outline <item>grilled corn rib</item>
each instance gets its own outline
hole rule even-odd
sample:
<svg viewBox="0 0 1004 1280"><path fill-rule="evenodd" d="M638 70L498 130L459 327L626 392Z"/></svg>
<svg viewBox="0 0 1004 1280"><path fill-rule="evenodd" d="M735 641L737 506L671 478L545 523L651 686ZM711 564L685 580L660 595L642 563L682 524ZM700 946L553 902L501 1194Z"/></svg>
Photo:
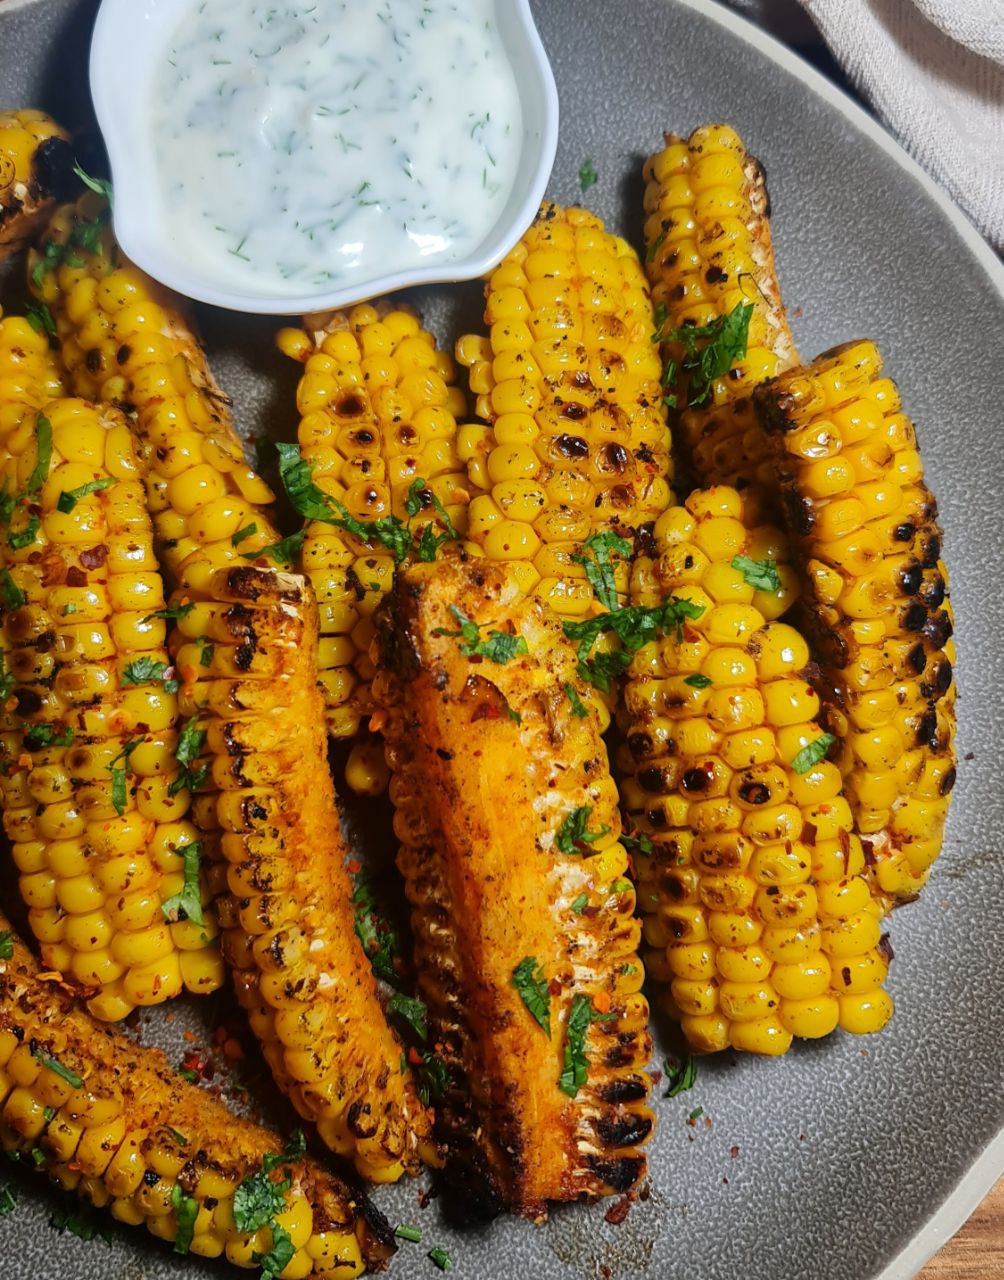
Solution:
<svg viewBox="0 0 1004 1280"><path fill-rule="evenodd" d="M58 200L67 198L73 187L73 157L68 134L44 112L33 110L0 111L0 261L22 248L44 223Z"/></svg>
<svg viewBox="0 0 1004 1280"><path fill-rule="evenodd" d="M132 439L121 415L74 399L50 398L62 391L45 338L16 316L0 320L0 483L5 498L0 515L4 658L2 731L4 824L21 877L21 888L46 964L94 992L89 1008L104 1020L126 1016L135 1005L158 1003L182 991L211 992L223 981L213 918L201 914L197 854L197 833L188 818L188 792L174 790L176 697L170 688L164 621L151 616L165 605ZM188 880L195 920L174 907Z"/></svg>
<svg viewBox="0 0 1004 1280"><path fill-rule="evenodd" d="M672 470L658 356L652 343L653 313L643 271L633 250L586 210L546 204L526 234L488 278L485 317L490 336L466 335L457 342L457 360L470 368L470 384L482 422L461 427L458 453L467 464L470 484L469 536L490 559L515 566L522 589L537 595L564 616L580 616L595 611L594 596L583 565L574 558L591 535L608 531L630 538L670 503ZM617 566L617 590L627 593L627 565Z"/></svg>
<svg viewBox="0 0 1004 1280"><path fill-rule="evenodd" d="M304 579L276 573L273 562L286 556L262 504L272 495L245 463L227 409L194 338L166 295L156 294L134 267L114 264L115 246L105 237L101 252L84 256L84 269L65 262L40 278L65 344L81 355L69 357L74 382L131 405L144 455L148 498L163 560L175 585L171 608L179 615L170 643L181 686L187 779L196 796L193 813L212 861L228 959L279 1083L332 1148L353 1158L363 1175L388 1181L415 1167L428 1122L400 1069L400 1047L383 1018L369 964L355 933L335 796L328 766L322 702L316 688L317 614ZM66 237L93 206L86 204L56 219ZM279 778L268 761L293 742L298 746ZM105 331L90 333L87 308L97 300ZM271 892L273 884L289 886L279 900ZM86 317L77 331L78 305Z"/></svg>
<svg viewBox="0 0 1004 1280"><path fill-rule="evenodd" d="M304 328L285 328L278 336L279 349L305 366L297 391L300 453L312 465L312 478L322 493L337 501L352 520L375 521L393 517L417 533L430 524L446 528L433 503L438 500L458 534L465 532L466 476L456 452L457 420L465 411L465 396L456 385L452 358L439 350L410 308L381 302L326 316L306 317ZM370 707L372 612L390 585L395 559L384 544L367 541L330 521L339 518L335 508L328 519L309 521L300 561L318 599L321 620L320 673L331 734L337 737L353 736ZM416 492L408 513L409 495L418 479L428 483Z"/></svg>
<svg viewBox="0 0 1004 1280"><path fill-rule="evenodd" d="M402 1073L402 1047L383 1019L372 971L355 933L351 889L326 755L323 699L316 680L317 609L303 577L255 567L222 567L210 583L213 599L178 621L183 642L175 661L187 681L181 689L182 711L206 733L205 758L211 773L199 785L193 808L199 827L213 835L226 872L217 904L224 933L224 952L234 971L237 992L279 1085L331 1149L353 1159L359 1172L374 1181L390 1181L415 1168L430 1125L409 1077Z"/></svg>
<svg viewBox="0 0 1004 1280"><path fill-rule="evenodd" d="M775 274L768 215L769 203L763 169L730 127L715 123L695 130L688 139L667 132L665 149L649 158L644 167L646 261L667 367L666 384L675 403L683 443L699 483L754 486L758 505L752 516L769 509L772 484L766 444L748 396L755 384L798 362ZM736 308L751 305L745 354L704 385L687 366L687 348L678 331L688 328L722 324Z"/></svg>
<svg viewBox="0 0 1004 1280"><path fill-rule="evenodd" d="M807 680L809 648L794 628L777 621L791 598L766 567L784 552L775 532L751 525L736 490L723 486L690 495L685 506L669 509L655 525L653 555L638 557L632 572L632 600L650 607L669 597L687 603L679 630L638 650L623 700L622 804L640 834L635 867L650 977L667 986L666 1003L697 1052L733 1048L769 1054L785 1053L793 1037L819 1037L839 1026L857 1034L881 1029L892 1013L891 1000L882 988L888 964L880 939L880 911L870 894L861 839L854 832L850 806L841 792L841 771L825 757L832 740L818 724L819 699Z"/></svg>
<svg viewBox="0 0 1004 1280"><path fill-rule="evenodd" d="M421 992L429 1008L430 1039L441 1055L450 1081L437 1117L461 1191L482 1211L504 1207L534 1218L544 1215L546 1201L586 1198L629 1190L646 1170L641 1147L651 1132L648 1014L636 950L639 932L612 782L596 714L585 710L574 661L557 619L538 599L523 595L518 573L484 561L453 557L400 570L396 590L378 616L381 657L374 688L383 716L401 868L412 910Z"/></svg>
<svg viewBox="0 0 1004 1280"><path fill-rule="evenodd" d="M0 915L0 939L4 944L0 967L0 1144L6 1153L46 1172L53 1182L130 1225L143 1225L159 1239L174 1243L176 1252L226 1258L234 1265L251 1268L269 1253L286 1264L274 1272L287 1279L346 1280L382 1263L394 1250L389 1228L378 1212L356 1200L344 1184L273 1131L234 1116L212 1094L182 1081L159 1050L138 1046L114 1031L91 1022L55 982L40 980L35 963Z"/></svg>
<svg viewBox="0 0 1004 1280"><path fill-rule="evenodd" d="M844 783L868 857L878 900L888 905L917 894L940 850L955 775L952 617L935 499L926 485L913 425L903 411L895 383L882 376L882 358L873 343L861 340L832 349L805 368L791 370L756 391L757 409L774 442L789 522L811 588L804 605L810 634L821 658L830 727L840 740Z"/></svg>

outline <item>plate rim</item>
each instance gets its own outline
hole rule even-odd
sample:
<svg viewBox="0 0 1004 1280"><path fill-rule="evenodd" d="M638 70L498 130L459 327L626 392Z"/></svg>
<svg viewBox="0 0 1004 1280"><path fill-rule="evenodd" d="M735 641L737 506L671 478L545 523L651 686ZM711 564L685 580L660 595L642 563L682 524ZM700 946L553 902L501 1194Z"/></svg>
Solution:
<svg viewBox="0 0 1004 1280"><path fill-rule="evenodd" d="M737 11L716 0L665 0L668 9L676 5L697 13L733 34L804 84L807 89L840 113L848 122L889 157L920 186L1004 301L1004 263L966 214L876 119L814 66ZM873 1273L871 1280L913 1280L924 1266L957 1233L1004 1174L1004 1124L985 1145L938 1206L880 1271ZM0 0L0 17L37 4L49 0Z"/></svg>
<svg viewBox="0 0 1004 1280"><path fill-rule="evenodd" d="M712 0L667 0L702 15L731 32L792 75L841 114L856 128L911 176L933 202L1004 301L1004 264L960 207L871 115L812 65L736 11ZM958 1232L1004 1174L1004 1124L957 1180L940 1205L921 1223L912 1236L872 1280L913 1280L937 1252Z"/></svg>

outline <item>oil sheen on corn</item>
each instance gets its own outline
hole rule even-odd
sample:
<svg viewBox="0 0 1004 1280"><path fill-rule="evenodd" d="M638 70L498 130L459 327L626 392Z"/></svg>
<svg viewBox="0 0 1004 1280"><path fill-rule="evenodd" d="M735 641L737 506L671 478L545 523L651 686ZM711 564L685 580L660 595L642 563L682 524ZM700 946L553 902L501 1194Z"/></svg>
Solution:
<svg viewBox="0 0 1004 1280"><path fill-rule="evenodd" d="M207 279L226 287L253 286L292 296L329 284L336 287L423 265L445 265L469 255L491 230L513 189L523 124L514 74L494 19L497 0L230 0L195 0L168 43L152 81L147 108L171 236Z"/></svg>

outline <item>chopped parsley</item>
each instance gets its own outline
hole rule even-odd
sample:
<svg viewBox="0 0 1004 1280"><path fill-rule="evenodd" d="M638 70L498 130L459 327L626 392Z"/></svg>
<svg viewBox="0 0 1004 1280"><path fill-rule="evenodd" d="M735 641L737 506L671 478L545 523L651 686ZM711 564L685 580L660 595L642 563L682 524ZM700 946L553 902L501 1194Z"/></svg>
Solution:
<svg viewBox="0 0 1004 1280"><path fill-rule="evenodd" d="M622 834L621 842L627 851L637 853L643 856L651 856L654 848L651 838L645 832L639 832L631 835Z"/></svg>
<svg viewBox="0 0 1004 1280"><path fill-rule="evenodd" d="M565 683L564 690L572 708L572 712L577 718L582 719L587 717L589 713L588 709L582 701L572 683Z"/></svg>
<svg viewBox="0 0 1004 1280"><path fill-rule="evenodd" d="M598 179L598 175L593 161L591 157L587 157L580 166L578 173L578 178L581 192L584 194L587 190L597 183Z"/></svg>
<svg viewBox="0 0 1004 1280"><path fill-rule="evenodd" d="M5 658L2 650L0 650L0 703L5 702L13 693L17 683L13 674L7 670Z"/></svg>
<svg viewBox="0 0 1004 1280"><path fill-rule="evenodd" d="M8 569L2 569L0 573L0 593L3 597L4 604L7 609L12 610L22 607L26 604L27 598L24 592L16 585Z"/></svg>
<svg viewBox="0 0 1004 1280"><path fill-rule="evenodd" d="M140 745L141 739L137 739L125 742L122 750L107 767L111 774L112 788L112 803L118 815L122 816L125 810L127 801L127 773L129 769L132 752Z"/></svg>
<svg viewBox="0 0 1004 1280"><path fill-rule="evenodd" d="M193 602L175 604L147 615L143 619L144 623L154 620L176 621L188 616L196 606Z"/></svg>
<svg viewBox="0 0 1004 1280"><path fill-rule="evenodd" d="M272 1246L269 1252L263 1255L253 1254L253 1260L261 1266L261 1280L275 1280L288 1265L293 1258L296 1251L289 1234L279 1222L272 1222L270 1228L272 1239Z"/></svg>
<svg viewBox="0 0 1004 1280"><path fill-rule="evenodd" d="M51 746L64 747L71 745L74 736L72 728L67 726L61 729L57 725L47 724L32 725L24 731L24 742L27 750L37 750Z"/></svg>
<svg viewBox="0 0 1004 1280"><path fill-rule="evenodd" d="M232 1205L235 1224L240 1232L252 1233L268 1223L286 1209L286 1195L292 1184L291 1177L277 1182L271 1178L272 1172L279 1166L292 1164L302 1158L307 1148L302 1130L295 1130L282 1153L268 1153L263 1156L261 1169L245 1177L235 1190Z"/></svg>
<svg viewBox="0 0 1004 1280"><path fill-rule="evenodd" d="M697 1075L697 1063L693 1055L689 1055L682 1061L665 1060L663 1066L666 1077L667 1088L664 1097L673 1097L690 1090L696 1081Z"/></svg>
<svg viewBox="0 0 1004 1280"><path fill-rule="evenodd" d="M179 774L169 785L168 794L173 796L185 788L194 791L203 785L209 775L210 768L207 764L194 769L192 765L197 759L205 743L207 731L197 728L198 715L194 714L182 726L175 752L175 760L181 767Z"/></svg>
<svg viewBox="0 0 1004 1280"><path fill-rule="evenodd" d="M60 1233L67 1232L88 1243L99 1236L105 1244L110 1245L111 1239L102 1225L93 1220L89 1214L79 1211L77 1205L69 1200L65 1208L52 1214L49 1220L49 1225Z"/></svg>
<svg viewBox="0 0 1004 1280"><path fill-rule="evenodd" d="M756 590L774 592L778 591L782 585L775 561L769 558L760 561L756 561L741 555L736 555L731 562L732 568L742 573L746 583Z"/></svg>
<svg viewBox="0 0 1004 1280"><path fill-rule="evenodd" d="M54 339L57 335L57 329L49 307L45 302L35 300L27 305L25 312L25 316L32 328L39 333L44 333L49 337Z"/></svg>
<svg viewBox="0 0 1004 1280"><path fill-rule="evenodd" d="M594 1009L591 998L577 993L573 997L567 1024L563 1067L557 1086L570 1097L575 1098L588 1076L588 1061L585 1050L585 1040L591 1023L612 1018L614 1013L601 1014Z"/></svg>
<svg viewBox="0 0 1004 1280"><path fill-rule="evenodd" d="M249 560L255 560L265 557L275 560L280 566L291 567L302 548L306 535L307 530L305 525L301 530L264 547L255 552L241 553L242 557Z"/></svg>
<svg viewBox="0 0 1004 1280"><path fill-rule="evenodd" d="M701 617L705 606L670 595L660 606L629 606L582 621L563 621L565 636L577 643L578 671L581 677L603 692L611 692L615 681L630 665L632 654L660 634L675 628L678 641L682 640L684 620ZM611 632L620 640L622 648L590 655L599 636Z"/></svg>
<svg viewBox="0 0 1004 1280"><path fill-rule="evenodd" d="M168 673L171 669L168 663L147 657L142 657L129 662L122 671L121 683L123 687L151 683L162 683L166 693L176 693L180 683L175 679L168 679Z"/></svg>
<svg viewBox="0 0 1004 1280"><path fill-rule="evenodd" d="M0 960L8 960L13 958L14 950L13 936L11 930L4 930L0 932Z"/></svg>
<svg viewBox="0 0 1004 1280"><path fill-rule="evenodd" d="M200 648L199 663L202 668L209 668L212 663L215 651L215 646L207 641L205 637L200 637Z"/></svg>
<svg viewBox="0 0 1004 1280"><path fill-rule="evenodd" d="M415 548L416 558L423 562L432 562L441 546L447 541L459 540L459 535L446 510L440 500L428 485L424 478L418 477L411 483L405 503L405 509L410 517L414 517L427 506L426 495L443 523L443 532L437 534L431 521L424 526Z"/></svg>
<svg viewBox="0 0 1004 1280"><path fill-rule="evenodd" d="M257 533L257 526L255 522L251 522L234 533L231 538L231 543L233 547L237 547L243 541Z"/></svg>
<svg viewBox="0 0 1004 1280"><path fill-rule="evenodd" d="M46 1054L38 1045L32 1047L31 1054L43 1067L50 1070L75 1089L80 1089L83 1085L83 1079L77 1073L66 1067L54 1058Z"/></svg>
<svg viewBox="0 0 1004 1280"><path fill-rule="evenodd" d="M177 1231L173 1248L175 1253L184 1255L189 1252L194 1236L194 1229L200 1206L197 1201L183 1192L179 1183L175 1182L171 1191L171 1204L177 1219Z"/></svg>
<svg viewBox="0 0 1004 1280"><path fill-rule="evenodd" d="M183 846L184 879L182 890L164 901L161 907L165 919L172 923L189 920L200 926L205 924L201 904L199 879L200 871L201 845L197 840Z"/></svg>
<svg viewBox="0 0 1004 1280"><path fill-rule="evenodd" d="M16 1207L16 1200L13 1192L8 1186L3 1186L0 1190L0 1217L4 1217L13 1212Z"/></svg>
<svg viewBox="0 0 1004 1280"><path fill-rule="evenodd" d="M390 997L387 1004L387 1012L391 1015L396 1015L402 1018L419 1038L424 1041L428 1039L427 1007L421 999L408 996L400 992L394 992Z"/></svg>
<svg viewBox="0 0 1004 1280"><path fill-rule="evenodd" d="M512 972L511 984L519 995L530 1014L549 1037L551 1033L549 1011L550 995L548 981L544 975L542 967L535 957L527 956L522 959Z"/></svg>
<svg viewBox="0 0 1004 1280"><path fill-rule="evenodd" d="M279 457L279 476L288 497L295 510L306 519L332 521L332 499L312 481L313 462L302 457L299 443L276 442L275 447Z"/></svg>
<svg viewBox="0 0 1004 1280"><path fill-rule="evenodd" d="M699 1106L692 1110L688 1118L692 1122L700 1118L704 1114L704 1110L702 1106Z"/></svg>
<svg viewBox="0 0 1004 1280"><path fill-rule="evenodd" d="M585 852L581 846L594 843L611 831L610 825L604 825L598 832L588 832L587 827L588 818L592 811L591 806L578 806L566 815L555 837L555 844L560 852L570 855Z"/></svg>
<svg viewBox="0 0 1004 1280"><path fill-rule="evenodd" d="M827 733L823 733L815 740L798 751L792 761L791 766L795 773L801 775L805 774L824 759L830 747L836 740L834 735Z"/></svg>
<svg viewBox="0 0 1004 1280"><path fill-rule="evenodd" d="M38 413L36 420L35 436L36 440L36 460L27 482L23 496L36 496L48 477L52 456L52 425L44 414Z"/></svg>
<svg viewBox="0 0 1004 1280"><path fill-rule="evenodd" d="M681 344L685 353L678 363L674 361L671 382L679 369L689 373L688 406L695 407L704 404L710 397L713 382L724 375L746 355L749 325L754 308L752 303L742 302L726 315L717 317L706 325L685 325L665 333L668 318L664 306L657 311L653 340ZM671 393L666 402L676 408L676 396Z"/></svg>
<svg viewBox="0 0 1004 1280"><path fill-rule="evenodd" d="M710 687L713 683L712 678L700 673L695 673L685 677L683 682L688 686L699 689L704 689Z"/></svg>
<svg viewBox="0 0 1004 1280"><path fill-rule="evenodd" d="M615 570L610 558L611 551L624 558L630 558L632 546L628 540L611 531L604 531L592 535L583 542L581 552L572 553L572 560L584 566L587 578L599 603L607 610L614 611L619 608L615 580Z"/></svg>
<svg viewBox="0 0 1004 1280"><path fill-rule="evenodd" d="M399 1224L394 1231L394 1236L412 1243L420 1243L422 1238L422 1233L419 1228L404 1224Z"/></svg>
<svg viewBox="0 0 1004 1280"><path fill-rule="evenodd" d="M456 631L439 628L433 630L431 635L457 637L462 640L459 646L461 654L467 657L481 657L499 665L505 665L516 656L528 653L527 641L521 636L495 630L490 631L486 639L481 638L479 625L466 616L457 606L450 604L449 609L460 624L460 629Z"/></svg>
<svg viewBox="0 0 1004 1280"><path fill-rule="evenodd" d="M113 188L111 182L106 179L94 177L88 174L79 164L75 162L73 168L74 173L86 187L105 198L109 203L113 205Z"/></svg>
<svg viewBox="0 0 1004 1280"><path fill-rule="evenodd" d="M427 1051L422 1054L421 1062L416 1066L416 1091L423 1107L441 1099L452 1082L451 1074L446 1064L439 1055L431 1051Z"/></svg>
<svg viewBox="0 0 1004 1280"><path fill-rule="evenodd" d="M104 491L117 483L111 476L100 479L88 482L69 491L62 491L57 500L57 508L61 513L70 514L81 499L94 493Z"/></svg>
<svg viewBox="0 0 1004 1280"><path fill-rule="evenodd" d="M26 526L21 530L12 530L8 532L7 543L14 550L20 550L33 544L41 527L41 522L39 517L33 514L28 519Z"/></svg>
<svg viewBox="0 0 1004 1280"><path fill-rule="evenodd" d="M388 920L379 914L376 908L372 884L362 875L358 875L352 895L352 903L354 911L355 931L369 960L374 976L396 986L399 980L395 960L401 953L401 946L396 932Z"/></svg>
<svg viewBox="0 0 1004 1280"><path fill-rule="evenodd" d="M583 911L589 902L589 894L581 891L571 903L571 910L577 915L581 915Z"/></svg>
<svg viewBox="0 0 1004 1280"><path fill-rule="evenodd" d="M646 262L650 263L654 261L659 249L665 241L667 232L663 231L648 247L646 254Z"/></svg>

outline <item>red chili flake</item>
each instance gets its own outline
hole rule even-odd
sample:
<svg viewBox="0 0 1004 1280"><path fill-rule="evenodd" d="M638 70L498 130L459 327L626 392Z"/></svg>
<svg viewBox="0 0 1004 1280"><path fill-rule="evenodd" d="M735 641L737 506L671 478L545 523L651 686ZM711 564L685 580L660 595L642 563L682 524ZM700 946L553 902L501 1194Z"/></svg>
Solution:
<svg viewBox="0 0 1004 1280"><path fill-rule="evenodd" d="M419 1065L422 1061L421 1056L414 1047L409 1047L407 1055L408 1061L413 1065Z"/></svg>
<svg viewBox="0 0 1004 1280"><path fill-rule="evenodd" d="M652 1071L650 1074L652 1081L654 1087L658 1087L663 1077L662 1071L657 1069Z"/></svg>
<svg viewBox="0 0 1004 1280"><path fill-rule="evenodd" d="M80 564L87 570L96 569L105 563L108 557L108 548L103 543L98 546L81 551L79 555Z"/></svg>
<svg viewBox="0 0 1004 1280"><path fill-rule="evenodd" d="M631 1198L625 1195L612 1206L604 1215L604 1220L611 1225L619 1225L623 1223L631 1207Z"/></svg>
<svg viewBox="0 0 1004 1280"><path fill-rule="evenodd" d="M722 1181L723 1184L727 1186L729 1185L729 1180L727 1176L723 1176Z"/></svg>
<svg viewBox="0 0 1004 1280"><path fill-rule="evenodd" d="M971 751L962 756L965 761L971 761L975 759L975 753Z"/></svg>
<svg viewBox="0 0 1004 1280"><path fill-rule="evenodd" d="M75 566L70 566L67 570L65 579L67 587L82 587L88 584L87 574L79 568Z"/></svg>
<svg viewBox="0 0 1004 1280"><path fill-rule="evenodd" d="M346 869L350 875L357 875L361 869L361 863L356 859L351 859L346 865Z"/></svg>
<svg viewBox="0 0 1004 1280"><path fill-rule="evenodd" d="M737 1159L740 1153L740 1148L737 1144L730 1147L730 1152L729 1152L731 1159Z"/></svg>
<svg viewBox="0 0 1004 1280"><path fill-rule="evenodd" d="M210 1079L213 1073L210 1065L200 1052L190 1049L182 1058L182 1069L193 1074L196 1081Z"/></svg>

